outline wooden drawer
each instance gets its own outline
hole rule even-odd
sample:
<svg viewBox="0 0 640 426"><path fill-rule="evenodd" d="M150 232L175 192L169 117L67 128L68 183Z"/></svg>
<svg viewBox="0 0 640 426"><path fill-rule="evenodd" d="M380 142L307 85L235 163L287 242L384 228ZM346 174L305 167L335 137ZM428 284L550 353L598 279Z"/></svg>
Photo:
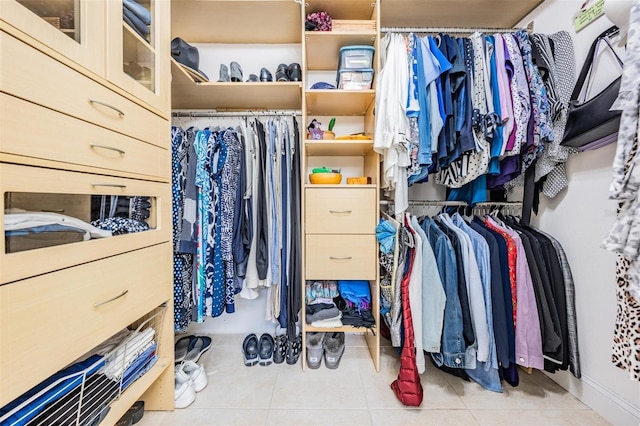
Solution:
<svg viewBox="0 0 640 426"><path fill-rule="evenodd" d="M6 193L74 194L83 196L98 195L146 196L153 197L151 216L148 222L153 229L148 231L80 242L13 253L6 253L4 237L0 245L0 284L6 283L141 248L146 247L171 240L171 190L169 184L80 173L0 163L0 189L2 193L0 200L0 211L4 212ZM0 221L0 232L4 233L4 221Z"/></svg>
<svg viewBox="0 0 640 426"><path fill-rule="evenodd" d="M60 167L65 168L67 163L99 168L105 171L127 172L170 181L171 165L170 151L103 128L21 99L0 92L0 151L40 159L61 161ZM169 129L168 124L165 128L168 135Z"/></svg>
<svg viewBox="0 0 640 426"><path fill-rule="evenodd" d="M170 285L172 267L171 248L169 242L151 247L66 269L0 287L0 406L13 399L136 320L171 298Z"/></svg>
<svg viewBox="0 0 640 426"><path fill-rule="evenodd" d="M306 233L335 234L375 234L377 212L375 188L367 189L333 188L307 188L305 195L305 219Z"/></svg>
<svg viewBox="0 0 640 426"><path fill-rule="evenodd" d="M168 149L170 145L168 120L158 116L48 56L5 33L0 32L0 63L12 65L0 67L0 91L5 92L95 124Z"/></svg>
<svg viewBox="0 0 640 426"><path fill-rule="evenodd" d="M306 263L306 274L305 279L363 279L372 280L376 279L377 269L377 245L375 235L306 235L305 259Z"/></svg>

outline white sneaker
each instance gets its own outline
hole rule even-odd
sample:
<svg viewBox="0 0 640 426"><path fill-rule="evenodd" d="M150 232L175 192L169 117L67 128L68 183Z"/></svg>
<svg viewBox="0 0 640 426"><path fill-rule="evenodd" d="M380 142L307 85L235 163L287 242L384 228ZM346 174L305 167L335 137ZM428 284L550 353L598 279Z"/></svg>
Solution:
<svg viewBox="0 0 640 426"><path fill-rule="evenodd" d="M200 365L192 361L185 361L179 365L181 372L185 374L193 383L196 392L200 392L202 390L206 387L208 383L208 379L203 365Z"/></svg>
<svg viewBox="0 0 640 426"><path fill-rule="evenodd" d="M175 392L174 396L175 402L175 408L179 409L187 407L195 401L196 397L196 393L194 385L192 381L180 370L176 367L175 382Z"/></svg>

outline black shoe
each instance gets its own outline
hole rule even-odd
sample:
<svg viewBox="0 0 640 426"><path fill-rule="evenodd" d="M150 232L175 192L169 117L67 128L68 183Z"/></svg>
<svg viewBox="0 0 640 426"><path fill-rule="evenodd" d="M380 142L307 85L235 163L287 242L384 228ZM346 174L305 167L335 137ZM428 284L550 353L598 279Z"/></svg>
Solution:
<svg viewBox="0 0 640 426"><path fill-rule="evenodd" d="M276 364L280 364L284 362L285 358L287 345L287 340L286 329L281 329L279 325L276 329L276 334L274 339L275 343L275 347L273 357L273 362Z"/></svg>
<svg viewBox="0 0 640 426"><path fill-rule="evenodd" d="M265 333L260 337L259 344L259 357L260 359L259 364L262 366L266 366L270 365L273 361L273 356L275 347L275 343L273 337L269 334Z"/></svg>
<svg viewBox="0 0 640 426"><path fill-rule="evenodd" d="M273 81L273 77L271 73L268 69L264 68L261 68L260 73L260 81L263 82L271 82Z"/></svg>
<svg viewBox="0 0 640 426"><path fill-rule="evenodd" d="M256 365L259 361L259 344L258 337L253 333L245 337L242 347L244 356L244 362L245 366L252 366Z"/></svg>
<svg viewBox="0 0 640 426"><path fill-rule="evenodd" d="M254 74L250 74L248 79L247 82L259 82L258 76Z"/></svg>
<svg viewBox="0 0 640 426"><path fill-rule="evenodd" d="M286 356L286 360L287 364L292 365L296 364L299 358L301 351L301 335L299 334L292 340L287 340Z"/></svg>
<svg viewBox="0 0 640 426"><path fill-rule="evenodd" d="M292 81L301 81L302 79L302 73L300 64L296 63L291 63L288 68L288 72L289 80Z"/></svg>
<svg viewBox="0 0 640 426"><path fill-rule="evenodd" d="M289 81L288 70L288 66L285 64L279 64L276 71L276 81L280 82L281 81Z"/></svg>

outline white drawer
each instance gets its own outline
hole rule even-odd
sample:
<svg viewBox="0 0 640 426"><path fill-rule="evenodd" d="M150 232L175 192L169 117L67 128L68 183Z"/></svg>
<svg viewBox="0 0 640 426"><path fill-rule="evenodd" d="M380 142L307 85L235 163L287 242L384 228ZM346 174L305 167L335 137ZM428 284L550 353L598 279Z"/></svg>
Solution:
<svg viewBox="0 0 640 426"><path fill-rule="evenodd" d="M0 286L0 390L0 406L13 399L113 335L117 332L171 298L170 285L172 267L171 248L169 242L151 247L70 268L18 282Z"/></svg>
<svg viewBox="0 0 640 426"><path fill-rule="evenodd" d="M3 195L0 199L0 211L4 212L7 193L21 193L23 200L29 193L58 194L77 200L86 197L87 202L79 205L87 205L91 195L152 196L151 218L147 221L152 229L148 231L30 250L12 253L6 253L4 237L0 245L0 284L9 282L37 275L164 242L171 241L171 194L170 185L154 182L40 168L0 163L0 189ZM4 219L0 224L0 231L4 236ZM29 211L37 203L37 199L28 206ZM87 217L78 217L86 221L89 216L87 211Z"/></svg>
<svg viewBox="0 0 640 426"><path fill-rule="evenodd" d="M68 164L100 168L107 172L125 172L170 181L171 168L171 155L169 150L103 128L4 93L0 93L0 150L6 153L25 156L24 162L29 164L30 158L59 161L61 168L68 168Z"/></svg>
<svg viewBox="0 0 640 426"><path fill-rule="evenodd" d="M5 92L95 124L165 148L170 148L169 125L168 120L160 117L74 70L5 33L0 32L0 63L12 65L0 67L0 91Z"/></svg>

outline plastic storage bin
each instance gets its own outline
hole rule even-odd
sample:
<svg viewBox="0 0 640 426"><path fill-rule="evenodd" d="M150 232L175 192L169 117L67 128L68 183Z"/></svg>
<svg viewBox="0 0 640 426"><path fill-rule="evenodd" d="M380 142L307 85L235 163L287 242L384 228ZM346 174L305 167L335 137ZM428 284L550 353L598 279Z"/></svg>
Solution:
<svg viewBox="0 0 640 426"><path fill-rule="evenodd" d="M351 46L345 46L340 49L340 54L339 69L369 69L373 68L374 47L370 46L364 46L355 45Z"/></svg>
<svg viewBox="0 0 640 426"><path fill-rule="evenodd" d="M351 90L364 90L371 89L373 79L374 71L373 69L361 69L357 70L351 69L342 69L338 71L338 89Z"/></svg>

